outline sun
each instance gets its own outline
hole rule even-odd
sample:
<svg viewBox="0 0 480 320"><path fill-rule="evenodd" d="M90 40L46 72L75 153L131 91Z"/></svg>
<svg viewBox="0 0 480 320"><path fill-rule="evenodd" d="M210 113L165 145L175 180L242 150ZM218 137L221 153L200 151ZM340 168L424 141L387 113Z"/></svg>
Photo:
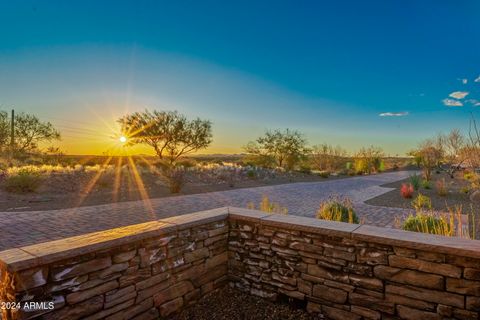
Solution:
<svg viewBox="0 0 480 320"><path fill-rule="evenodd" d="M122 143L126 143L127 142L127 138L124 136L120 136L119 141Z"/></svg>

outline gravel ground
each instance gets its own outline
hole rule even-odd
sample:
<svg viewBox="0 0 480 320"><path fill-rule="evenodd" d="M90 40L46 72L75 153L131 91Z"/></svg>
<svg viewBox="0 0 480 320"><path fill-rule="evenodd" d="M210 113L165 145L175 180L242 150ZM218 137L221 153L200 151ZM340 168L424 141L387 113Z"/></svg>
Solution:
<svg viewBox="0 0 480 320"><path fill-rule="evenodd" d="M171 319L176 320L215 320L219 319L232 320L306 320L322 319L317 316L311 315L302 309L296 309L286 303L274 303L258 297L252 296L226 286L224 288L209 294L202 298L192 307L185 310Z"/></svg>
<svg viewBox="0 0 480 320"><path fill-rule="evenodd" d="M365 201L366 204L377 206L405 208L412 209L412 200L420 193L427 196L431 199L433 209L437 211L448 211L448 207L453 209L456 206L462 206L463 213L467 214L471 210L479 211L480 209L480 204L473 204L469 199L469 194L461 191L462 187L467 187L471 184L463 179L463 172L457 172L454 179L451 179L446 173L436 174L434 173L432 177L431 187L429 190L422 187L417 191L416 191L411 199L405 199L400 194L400 188L403 183L410 183L409 179L399 181L382 185L382 187L386 187L395 188L395 190L390 191L379 196ZM448 191L447 196L441 196L437 194L436 181L445 179Z"/></svg>

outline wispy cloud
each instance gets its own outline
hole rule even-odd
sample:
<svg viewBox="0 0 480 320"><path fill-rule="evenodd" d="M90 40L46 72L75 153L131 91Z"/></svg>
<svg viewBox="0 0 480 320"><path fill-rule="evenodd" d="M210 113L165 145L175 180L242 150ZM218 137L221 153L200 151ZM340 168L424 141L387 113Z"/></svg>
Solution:
<svg viewBox="0 0 480 320"><path fill-rule="evenodd" d="M458 78L460 79L456 79L462 82L462 84L467 84L468 83L468 79L464 78Z"/></svg>
<svg viewBox="0 0 480 320"><path fill-rule="evenodd" d="M449 98L442 100L443 104L446 106L452 107L455 106L463 106L463 103L457 100L451 99L447 99Z"/></svg>
<svg viewBox="0 0 480 320"><path fill-rule="evenodd" d="M392 112L386 112L384 113L380 113L379 116L382 117L399 117L406 116L410 113L408 112L400 112L396 113Z"/></svg>
<svg viewBox="0 0 480 320"><path fill-rule="evenodd" d="M480 102L476 99L469 99L465 101L473 105L474 106L480 106Z"/></svg>
<svg viewBox="0 0 480 320"><path fill-rule="evenodd" d="M470 92L461 91L457 91L452 93L448 96L456 99L462 99L466 97L469 93Z"/></svg>
<svg viewBox="0 0 480 320"><path fill-rule="evenodd" d="M473 81L476 82L480 82L480 76L479 76Z"/></svg>

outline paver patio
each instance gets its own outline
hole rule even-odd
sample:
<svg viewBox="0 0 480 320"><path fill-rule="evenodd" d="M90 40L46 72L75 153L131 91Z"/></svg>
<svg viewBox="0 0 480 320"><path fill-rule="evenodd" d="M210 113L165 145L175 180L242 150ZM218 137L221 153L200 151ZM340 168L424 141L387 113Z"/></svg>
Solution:
<svg viewBox="0 0 480 320"><path fill-rule="evenodd" d="M208 193L152 199L146 202L142 201L136 201L77 208L45 211L11 212L0 212L0 250L63 238L128 225L140 223L166 217L225 206L246 207L249 202L259 203L263 195L267 195L272 201L277 202L288 209L290 215L308 216L313 217L317 210L321 201L332 195L344 195L352 199L355 208L363 223L379 226L392 227L396 216L400 216L406 213L405 209L371 206L363 202L391 190L380 185L407 178L413 171L399 171L368 176L363 176L334 180L328 180L319 182L297 183L222 191Z"/></svg>

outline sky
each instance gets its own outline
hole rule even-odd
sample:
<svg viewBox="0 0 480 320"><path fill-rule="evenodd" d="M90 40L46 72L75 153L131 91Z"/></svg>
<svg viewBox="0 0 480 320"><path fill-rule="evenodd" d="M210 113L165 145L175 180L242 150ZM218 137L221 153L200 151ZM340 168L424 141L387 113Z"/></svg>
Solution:
<svg viewBox="0 0 480 320"><path fill-rule="evenodd" d="M382 147L389 155L403 155L425 138L455 128L467 131L471 114L480 116L480 1L139 1L25 1L0 1L0 109L37 114L40 119L52 122L62 134L62 141L54 143L68 154L100 154L109 152L116 141L112 137L119 132L115 120L127 113L146 109L177 110L191 118L197 117L212 120L214 142L203 153L239 153L247 143L270 129L295 129L303 133L311 145L325 143L342 146L351 152L370 145Z"/></svg>

